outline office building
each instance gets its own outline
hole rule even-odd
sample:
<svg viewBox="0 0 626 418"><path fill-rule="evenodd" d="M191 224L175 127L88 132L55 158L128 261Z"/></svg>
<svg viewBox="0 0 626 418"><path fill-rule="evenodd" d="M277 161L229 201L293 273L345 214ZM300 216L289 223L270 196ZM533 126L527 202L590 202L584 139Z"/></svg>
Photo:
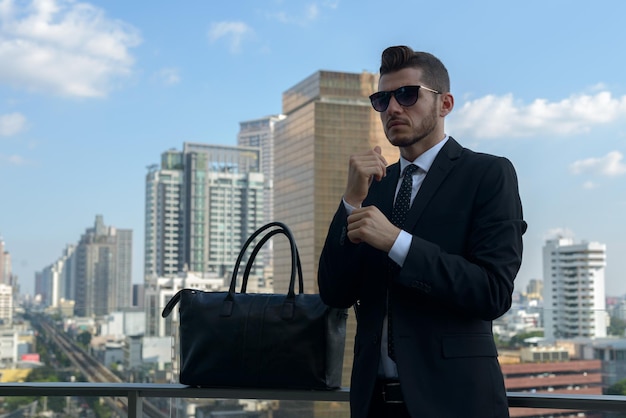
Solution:
<svg viewBox="0 0 626 418"><path fill-rule="evenodd" d="M183 257L189 271L215 274L219 277L230 276L240 250L249 236L263 224L263 201L264 179L260 169L260 149L253 147L238 147L202 144L198 143L185 143L183 148L185 171L183 203ZM253 271L257 275L262 275L262 259Z"/></svg>
<svg viewBox="0 0 626 418"><path fill-rule="evenodd" d="M384 157L390 163L399 160L399 152L387 140L381 125L379 114L372 109L368 96L377 90L378 75L366 72L352 73L318 71L284 92L282 113L287 117L276 123L274 144L276 161L274 181L274 218L287 224L294 234L302 263L305 293L317 293L317 271L319 258L331 220L340 203L347 181L349 155L380 146ZM291 270L289 248L286 240L277 239L274 244L274 288L277 293L286 293ZM348 320L342 384L348 387L352 368L354 336L356 331L356 321L350 310ZM337 405L337 414L346 414L346 405Z"/></svg>
<svg viewBox="0 0 626 418"><path fill-rule="evenodd" d="M527 299L542 300L543 286L543 281L538 279L530 279L526 287L526 291L524 294Z"/></svg>
<svg viewBox="0 0 626 418"><path fill-rule="evenodd" d="M607 317L605 303L605 282L606 248L604 244L593 242L574 243L572 239L566 238L559 238L545 242L543 249L544 285L543 290L544 312L544 332L546 340L551 341L558 339L581 337L606 337Z"/></svg>
<svg viewBox="0 0 626 418"><path fill-rule="evenodd" d="M275 127L278 122L285 119L285 115L273 115L257 119L240 122L240 129L237 139L238 146L254 147L258 147L261 153L260 158L260 169L264 176L264 190L263 194L264 204L264 209L263 214L265 222L277 221L274 215L273 182L274 176L274 145ZM264 256L264 264L267 270L272 271L273 261L273 250L272 252L273 241L270 241L267 245L263 252Z"/></svg>
<svg viewBox="0 0 626 418"><path fill-rule="evenodd" d="M132 230L117 228L105 225L102 216L98 214L93 228L88 228L81 238L75 250L76 263L75 270L75 313L79 316L106 315L111 312L130 307L131 291Z"/></svg>
<svg viewBox="0 0 626 418"><path fill-rule="evenodd" d="M142 309L144 308L145 296L145 291L146 285L142 283L140 284L133 284L132 289L132 306Z"/></svg>
<svg viewBox="0 0 626 418"><path fill-rule="evenodd" d="M378 114L372 109L368 96L377 90L378 75L369 73L350 73L318 71L283 93L283 113L287 118L277 122L275 132L275 161L281 162L275 165L274 190L274 217L285 222L295 234L302 262L303 272L307 284L305 288L310 292L316 292L316 277L318 261L330 221L340 202L346 186L349 156L372 148L377 145L383 149L383 154L389 163L399 160L399 152L386 139ZM277 290L285 291L290 270L287 244L276 241L275 246L275 272L274 285Z"/></svg>
<svg viewBox="0 0 626 418"><path fill-rule="evenodd" d="M562 395L602 395L602 366L600 360L562 360L563 351L552 350L549 361L539 354L539 361L526 362L518 364L502 364L502 369L505 379L505 385L508 392L550 393ZM585 410L573 410L513 407L509 409L511 418L525 417L532 418L568 417L573 416L598 417L603 415L587 415ZM533 349L535 353L540 349Z"/></svg>
<svg viewBox="0 0 626 418"><path fill-rule="evenodd" d="M0 282L0 325L10 325L13 320L14 301L13 294L13 290L12 286Z"/></svg>
<svg viewBox="0 0 626 418"><path fill-rule="evenodd" d="M146 178L145 217L144 280L148 282L162 276L175 276L183 268L182 251L182 210L181 206L183 183L183 154L177 151L172 150L162 153L161 166L155 165L149 166Z"/></svg>
<svg viewBox="0 0 626 418"><path fill-rule="evenodd" d="M68 245L64 250L62 256L50 265L46 267L40 272L37 272L38 284L36 293L39 295L42 307L59 307L61 300L74 300L75 294L75 283L74 258L75 245Z"/></svg>
<svg viewBox="0 0 626 418"><path fill-rule="evenodd" d="M264 178L260 170L260 149L255 147L239 147L190 143L183 143L183 151L168 151L163 155L161 168L150 167L146 180L145 279L147 283L159 277L175 277L178 273L186 271L211 274L221 277L230 277L240 249L245 241L263 222L263 207ZM254 275L262 275L262 260L255 266Z"/></svg>
<svg viewBox="0 0 626 418"><path fill-rule="evenodd" d="M0 235L0 284L13 285L12 280L12 274L11 257L10 253L6 250L4 241Z"/></svg>

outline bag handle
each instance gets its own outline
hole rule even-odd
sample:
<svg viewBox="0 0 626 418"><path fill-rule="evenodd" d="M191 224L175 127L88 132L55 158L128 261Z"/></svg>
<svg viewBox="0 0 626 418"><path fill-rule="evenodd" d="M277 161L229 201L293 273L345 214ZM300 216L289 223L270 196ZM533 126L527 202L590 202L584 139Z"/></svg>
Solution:
<svg viewBox="0 0 626 418"><path fill-rule="evenodd" d="M264 235L262 239L256 244L248 261L244 273L244 277L249 277L250 272L253 266L257 254L261 249L265 243L275 235L280 234L285 232L281 229L275 229ZM296 253L297 269L299 280L299 294L303 293L303 278L301 262L298 251L296 246ZM247 287L247 280L242 282L240 293L246 293Z"/></svg>
<svg viewBox="0 0 626 418"><path fill-rule="evenodd" d="M168 302L162 312L161 317L165 318L169 315L175 306L179 301L181 298L182 290L179 290Z"/></svg>
<svg viewBox="0 0 626 418"><path fill-rule="evenodd" d="M247 287L248 274L251 269L255 258L262 246L274 235L281 233L287 237L289 241L291 250L291 272L289 288L287 296L291 298L295 298L295 282L296 270L298 274L299 293L303 293L303 282L301 266L298 252L293 235L287 225L281 222L275 221L267 224L256 230L246 241L241 249L235 264L231 278L229 290L229 294L235 294L236 279L241 262L248 248L255 238L268 229L277 227L278 228L265 234L260 241L256 245L248 261L242 282L242 294Z"/></svg>
<svg viewBox="0 0 626 418"><path fill-rule="evenodd" d="M248 275L252 268L254 260L263 245L272 237L277 234L282 234L286 236L290 242L292 265L290 280L289 290L284 303L281 316L286 319L292 318L295 310L295 283L296 269L298 273L299 294L303 293L303 278L300 257L296 246L294 237L289 229L284 223L278 222L272 222L263 226L256 231L247 239L240 252L234 267L228 294L225 299L222 307L221 316L231 316L235 292L236 280L239 267L247 249L255 238L268 229L276 227L278 228L271 231L267 232L255 246L246 265L242 282L241 292L246 293ZM170 314L176 304L180 301L183 290L179 290L170 300L166 305L161 315L165 318Z"/></svg>

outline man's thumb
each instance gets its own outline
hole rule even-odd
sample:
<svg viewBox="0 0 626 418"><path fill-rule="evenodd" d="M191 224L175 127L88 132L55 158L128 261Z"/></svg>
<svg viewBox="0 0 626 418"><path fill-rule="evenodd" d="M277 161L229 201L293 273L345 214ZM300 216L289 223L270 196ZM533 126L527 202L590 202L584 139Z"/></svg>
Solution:
<svg viewBox="0 0 626 418"><path fill-rule="evenodd" d="M381 147L379 146L375 146L374 149L375 152L381 155L382 153Z"/></svg>

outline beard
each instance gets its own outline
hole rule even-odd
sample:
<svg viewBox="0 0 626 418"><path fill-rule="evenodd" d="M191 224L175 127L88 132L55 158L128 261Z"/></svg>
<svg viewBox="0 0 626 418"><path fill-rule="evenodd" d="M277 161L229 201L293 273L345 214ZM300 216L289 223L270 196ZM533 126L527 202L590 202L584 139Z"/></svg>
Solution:
<svg viewBox="0 0 626 418"><path fill-rule="evenodd" d="M435 106L433 106L430 113L424 117L418 126L414 128L412 133L408 136L404 135L399 135L395 137L391 137L387 131L386 133L391 144L398 147L409 147L419 142L430 135L435 129L437 125L437 110Z"/></svg>

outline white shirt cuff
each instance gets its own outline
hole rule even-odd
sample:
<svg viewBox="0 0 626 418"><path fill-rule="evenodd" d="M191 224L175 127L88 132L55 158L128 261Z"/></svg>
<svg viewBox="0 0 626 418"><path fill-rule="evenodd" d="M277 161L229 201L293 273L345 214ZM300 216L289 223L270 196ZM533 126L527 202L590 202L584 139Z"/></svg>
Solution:
<svg viewBox="0 0 626 418"><path fill-rule="evenodd" d="M358 209L346 202L344 198L342 198L343 203L348 216L350 216L355 209Z"/></svg>
<svg viewBox="0 0 626 418"><path fill-rule="evenodd" d="M402 267L410 248L411 243L412 239L412 235L402 229L388 254L390 258L400 266Z"/></svg>

